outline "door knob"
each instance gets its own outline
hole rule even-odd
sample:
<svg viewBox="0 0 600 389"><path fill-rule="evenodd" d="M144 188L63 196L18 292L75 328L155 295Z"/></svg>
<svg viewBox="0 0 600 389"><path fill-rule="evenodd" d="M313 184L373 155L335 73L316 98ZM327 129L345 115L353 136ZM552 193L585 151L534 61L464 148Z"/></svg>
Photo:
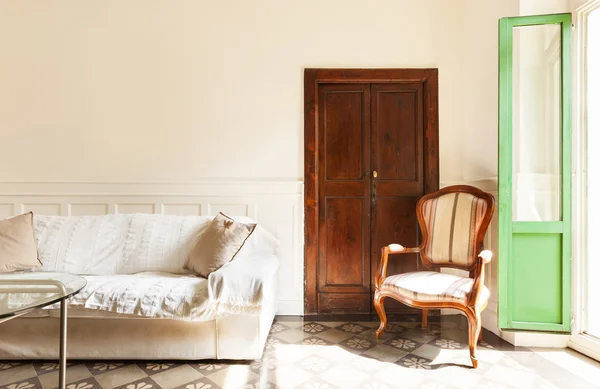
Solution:
<svg viewBox="0 0 600 389"><path fill-rule="evenodd" d="M377 178L377 174L378 175L376 170L374 170L373 173L372 172L374 178Z"/></svg>

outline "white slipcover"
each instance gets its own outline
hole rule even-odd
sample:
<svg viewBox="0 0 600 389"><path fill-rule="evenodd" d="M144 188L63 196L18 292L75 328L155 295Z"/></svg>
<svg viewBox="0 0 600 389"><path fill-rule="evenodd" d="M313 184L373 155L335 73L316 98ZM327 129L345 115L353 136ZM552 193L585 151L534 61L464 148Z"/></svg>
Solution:
<svg viewBox="0 0 600 389"><path fill-rule="evenodd" d="M190 274L182 268L197 237L213 218L206 216L181 216L138 214L71 217L34 215L34 228L39 255L43 265L40 271L55 271L82 275L89 282L82 291L69 300L69 310L71 318L68 355L72 358L117 358L140 359L181 358L185 359L214 358L239 359L260 358L269 329L275 314L278 259L277 255L278 241L259 225L232 261L211 274L208 279ZM0 359L25 358L53 358L57 352L51 345L57 342L46 330L36 332L29 337L23 337L23 331L57 326L58 316L56 304L43 313L16 319L4 324L0 333ZM93 342L94 330L103 335L102 346ZM181 328L186 328L188 339L181 343ZM234 217L240 222L253 222L248 217ZM197 322L193 327L182 326L181 322ZM144 330L140 332L134 323L143 322ZM161 341L155 342L159 333Z"/></svg>

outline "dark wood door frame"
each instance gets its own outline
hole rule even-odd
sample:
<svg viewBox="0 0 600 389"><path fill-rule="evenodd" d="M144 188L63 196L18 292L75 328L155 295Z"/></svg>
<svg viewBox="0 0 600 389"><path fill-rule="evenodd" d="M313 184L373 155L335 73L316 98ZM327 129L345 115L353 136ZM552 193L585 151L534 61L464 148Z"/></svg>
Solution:
<svg viewBox="0 0 600 389"><path fill-rule="evenodd" d="M304 270L305 284L304 295L304 314L317 314L317 296L318 234L318 155L318 97L319 83L384 83L388 82L401 83L422 83L425 103L423 115L425 135L424 133L425 169L428 174L425 183L425 192L430 193L439 189L439 147L438 98L438 69L305 69L304 76L304 210L305 218L304 251Z"/></svg>

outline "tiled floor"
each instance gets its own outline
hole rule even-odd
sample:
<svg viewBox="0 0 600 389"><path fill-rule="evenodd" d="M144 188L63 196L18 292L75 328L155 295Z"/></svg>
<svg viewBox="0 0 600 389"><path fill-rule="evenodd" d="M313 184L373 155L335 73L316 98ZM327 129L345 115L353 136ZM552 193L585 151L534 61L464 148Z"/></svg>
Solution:
<svg viewBox="0 0 600 389"><path fill-rule="evenodd" d="M170 361L73 361L68 368L68 389L236 389L278 388L319 389L354 389L416 388L439 389L564 388L573 389L600 388L600 365L570 350L543 350L539 352L511 346L488 332L484 333L484 340L479 347L479 369L471 369L466 339L466 329L461 322L449 320L432 324L426 329L422 329L416 320L389 324L387 333L379 340L374 339L377 322L310 322L280 319L274 323L262 360L246 362L202 361L193 363ZM50 389L56 387L58 376L56 363L35 361L31 362L0 362L0 389ZM564 361L569 358L567 370L552 360ZM553 353L561 353L559 358L548 357Z"/></svg>

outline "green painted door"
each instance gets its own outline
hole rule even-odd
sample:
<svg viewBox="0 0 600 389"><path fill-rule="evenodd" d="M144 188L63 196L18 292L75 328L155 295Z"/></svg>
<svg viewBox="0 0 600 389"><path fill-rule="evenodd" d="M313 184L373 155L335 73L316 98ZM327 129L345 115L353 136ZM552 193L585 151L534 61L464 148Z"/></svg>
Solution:
<svg viewBox="0 0 600 389"><path fill-rule="evenodd" d="M499 327L505 329L568 332L570 328L571 208L571 72L570 68L571 14L502 18L499 23L499 238L498 259Z"/></svg>

